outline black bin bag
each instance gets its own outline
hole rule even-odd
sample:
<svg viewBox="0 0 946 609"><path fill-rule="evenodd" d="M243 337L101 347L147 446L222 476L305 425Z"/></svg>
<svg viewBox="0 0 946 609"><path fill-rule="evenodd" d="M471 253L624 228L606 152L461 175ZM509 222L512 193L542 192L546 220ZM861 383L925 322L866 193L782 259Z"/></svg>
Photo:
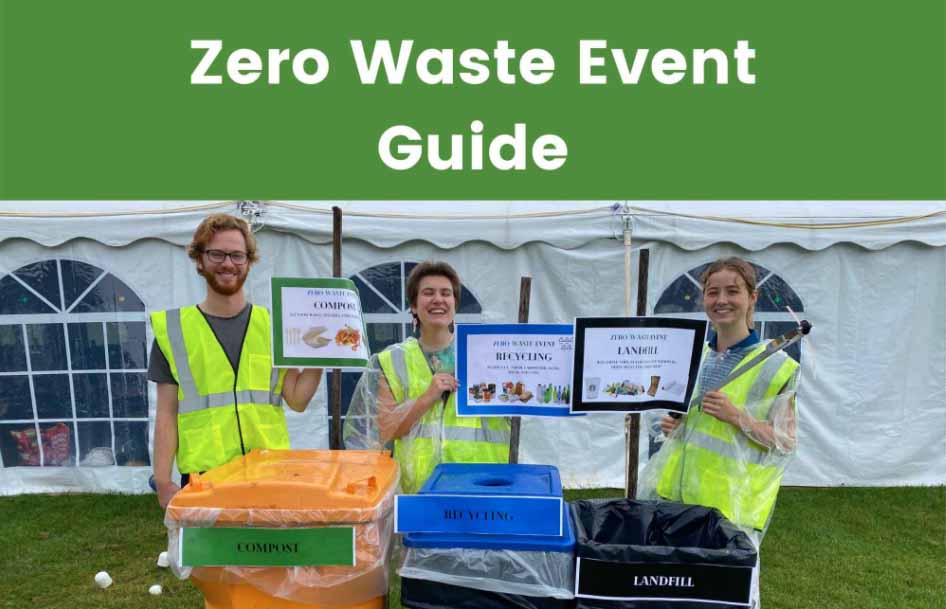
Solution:
<svg viewBox="0 0 946 609"><path fill-rule="evenodd" d="M586 609L745 609L750 603L753 569L757 568L757 550L747 535L726 519L716 509L670 502L644 502L626 499L611 500L579 500L570 504L576 528L576 607Z"/></svg>

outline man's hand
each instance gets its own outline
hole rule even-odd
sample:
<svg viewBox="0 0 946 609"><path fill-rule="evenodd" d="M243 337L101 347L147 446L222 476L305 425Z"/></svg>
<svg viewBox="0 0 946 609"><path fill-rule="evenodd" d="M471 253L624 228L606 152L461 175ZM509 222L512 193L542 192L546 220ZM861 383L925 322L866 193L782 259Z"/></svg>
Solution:
<svg viewBox="0 0 946 609"><path fill-rule="evenodd" d="M180 486L169 480L164 482L155 481L159 505L162 509L166 509L168 504L175 494L181 490Z"/></svg>

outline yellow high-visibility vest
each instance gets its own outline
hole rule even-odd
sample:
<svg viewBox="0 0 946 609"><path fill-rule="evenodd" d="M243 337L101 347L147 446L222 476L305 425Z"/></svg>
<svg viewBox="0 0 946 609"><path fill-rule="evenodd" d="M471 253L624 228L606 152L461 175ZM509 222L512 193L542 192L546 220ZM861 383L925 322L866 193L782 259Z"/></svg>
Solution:
<svg viewBox="0 0 946 609"><path fill-rule="evenodd" d="M255 448L289 449L289 441L281 395L286 370L272 368L270 324L269 313L264 307L252 306L239 361L239 370L235 372L224 350L203 314L195 305L178 309L153 312L150 316L156 342L169 363L171 372L178 384L178 435L177 466L181 473L201 472L223 464Z"/></svg>
<svg viewBox="0 0 946 609"><path fill-rule="evenodd" d="M415 493L428 478L438 462L491 463L507 463L509 456L509 423L504 417L456 417L456 395L452 392L447 403L438 400L415 424L411 440L395 439L395 455L401 467L401 486L404 493ZM418 341L413 338L379 354L378 359L394 399L398 402L419 397L427 390L433 376Z"/></svg>
<svg viewBox="0 0 946 609"><path fill-rule="evenodd" d="M732 522L763 530L774 507L782 476L782 467L765 460L769 449L752 441L739 429L691 406L682 429L678 431L677 439L666 447L671 450L658 481L657 493L668 500L717 508ZM744 410L747 404L759 403L763 408L753 413L756 418L766 419L773 399L798 369L798 363L783 352L777 352L726 386L721 390L736 408ZM733 370L736 370L765 349L765 344L760 344L745 356ZM704 350L704 359L709 351L708 345Z"/></svg>

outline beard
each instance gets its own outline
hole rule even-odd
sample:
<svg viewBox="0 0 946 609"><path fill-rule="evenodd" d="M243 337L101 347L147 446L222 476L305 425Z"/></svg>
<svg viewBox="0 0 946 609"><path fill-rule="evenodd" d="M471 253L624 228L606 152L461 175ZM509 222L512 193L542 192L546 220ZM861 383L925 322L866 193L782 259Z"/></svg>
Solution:
<svg viewBox="0 0 946 609"><path fill-rule="evenodd" d="M248 275L248 266L242 272L238 268L236 275L236 282L230 285L222 285L218 280L215 273L211 272L200 266L197 268L199 275L203 276L211 290L223 296L231 296L239 292L242 288Z"/></svg>

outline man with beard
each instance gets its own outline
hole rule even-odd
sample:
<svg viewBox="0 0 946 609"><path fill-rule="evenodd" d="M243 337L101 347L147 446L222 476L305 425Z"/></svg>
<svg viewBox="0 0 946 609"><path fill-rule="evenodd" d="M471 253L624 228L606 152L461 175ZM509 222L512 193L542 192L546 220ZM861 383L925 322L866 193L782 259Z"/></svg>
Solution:
<svg viewBox="0 0 946 609"><path fill-rule="evenodd" d="M285 449L290 447L282 401L298 412L304 411L318 386L322 373L321 369L291 370L272 368L270 316L265 308L247 303L243 289L251 265L258 260L255 238L245 220L224 214L208 215L196 230L187 252L207 284L206 297L200 304L151 314L154 339L149 365L149 380L157 383L157 404L154 445L154 478L159 502L163 509L193 472L203 472L257 448ZM171 480L171 467L176 456L181 486Z"/></svg>

